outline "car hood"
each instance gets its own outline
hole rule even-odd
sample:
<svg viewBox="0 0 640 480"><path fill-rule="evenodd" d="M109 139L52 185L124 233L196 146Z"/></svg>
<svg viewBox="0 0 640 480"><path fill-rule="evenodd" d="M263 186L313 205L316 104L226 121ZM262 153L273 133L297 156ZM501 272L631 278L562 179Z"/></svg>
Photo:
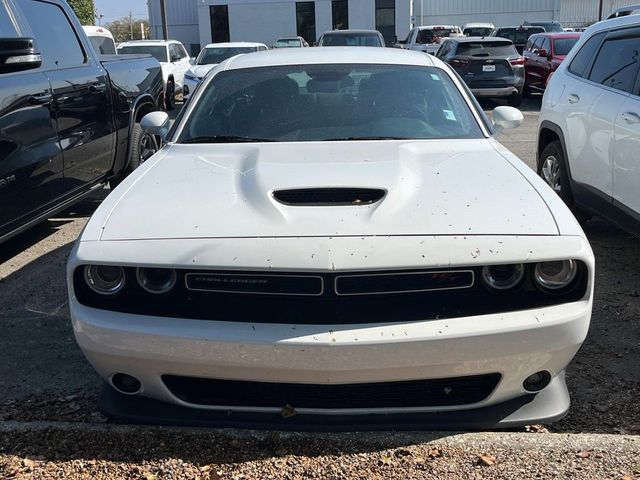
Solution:
<svg viewBox="0 0 640 480"><path fill-rule="evenodd" d="M558 230L548 206L529 181L486 139L472 140L327 142L197 145L170 144L136 171L108 197L98 218L101 240L192 238L430 235L558 235ZM370 205L326 206L292 206L279 203L273 196L274 190L328 187L383 189L387 193L382 200Z"/></svg>
<svg viewBox="0 0 640 480"><path fill-rule="evenodd" d="M200 79L207 75L208 72L213 69L216 65L210 64L212 65L199 65L193 66L190 68L190 72L195 76Z"/></svg>

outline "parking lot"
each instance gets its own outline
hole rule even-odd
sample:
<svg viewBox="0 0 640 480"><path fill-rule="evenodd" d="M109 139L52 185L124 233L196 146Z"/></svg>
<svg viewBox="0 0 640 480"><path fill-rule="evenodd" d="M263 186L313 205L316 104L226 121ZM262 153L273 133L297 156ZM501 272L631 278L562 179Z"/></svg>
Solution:
<svg viewBox="0 0 640 480"><path fill-rule="evenodd" d="M72 244L99 203L110 192L105 191L3 244L0 253L0 320L3 333L0 337L0 350L4 358L0 365L0 421L61 421L102 423L106 420L96 411L96 399L102 382L88 364L74 341L68 314L65 263ZM568 417L548 428L556 432L640 434L640 359L637 354L640 344L640 240L599 219L592 219L586 225L585 230L594 249L597 263L595 302L590 332L587 340L567 372L569 388L572 396L572 407ZM540 97L534 97L523 104L524 126L499 137L500 141L514 152L531 168L535 168L535 143ZM544 427L535 426L525 430L544 431ZM486 102L482 105L490 110L494 104ZM500 206L496 205L495 215L500 215ZM317 446L316 455L323 449Z"/></svg>

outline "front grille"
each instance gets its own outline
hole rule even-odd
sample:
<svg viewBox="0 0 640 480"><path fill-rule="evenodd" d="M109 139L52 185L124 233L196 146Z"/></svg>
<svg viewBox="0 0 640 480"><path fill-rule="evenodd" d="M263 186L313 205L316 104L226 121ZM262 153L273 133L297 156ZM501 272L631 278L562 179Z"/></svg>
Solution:
<svg viewBox="0 0 640 480"><path fill-rule="evenodd" d="M474 376L440 379L380 383L333 385L251 382L187 377L181 376L165 375L161 377L170 392L184 402L197 405L237 407L264 407L281 408L288 406L299 409L359 409L429 407L467 405L481 402L489 396L498 384L502 375L496 373Z"/></svg>
<svg viewBox="0 0 640 480"><path fill-rule="evenodd" d="M291 206L350 206L369 205L378 202L385 196L386 192L380 189L360 188L307 188L303 189L298 189L280 190L273 192L273 197L280 203Z"/></svg>
<svg viewBox="0 0 640 480"><path fill-rule="evenodd" d="M532 283L533 265L527 266L527 279L520 288L505 294L487 290L479 280L482 268L450 268L445 271L439 270L310 273L300 272L252 272L177 270L177 285L171 292L163 295L154 295L145 291L137 284L135 268L125 267L126 284L123 290L112 296L102 296L92 291L84 281L83 266L78 267L74 273L74 293L80 303L89 307L118 312L163 317L255 323L265 323L327 325L405 322L455 318L525 310L567 303L580 300L586 292L588 278L585 265L581 263L579 277L574 287L561 295L549 295L537 289Z"/></svg>

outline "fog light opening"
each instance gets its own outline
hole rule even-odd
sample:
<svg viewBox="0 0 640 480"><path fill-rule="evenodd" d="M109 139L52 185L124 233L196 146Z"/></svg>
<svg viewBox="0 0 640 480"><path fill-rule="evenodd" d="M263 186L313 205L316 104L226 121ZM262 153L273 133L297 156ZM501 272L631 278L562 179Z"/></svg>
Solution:
<svg viewBox="0 0 640 480"><path fill-rule="evenodd" d="M130 375L122 373L117 373L112 376L111 381L114 388L121 393L129 395L134 395L138 393L142 390L142 386L140 381L134 377Z"/></svg>
<svg viewBox="0 0 640 480"><path fill-rule="evenodd" d="M551 374L547 371L540 371L529 376L523 383L524 389L530 392L538 392L542 390L548 386L551 380Z"/></svg>

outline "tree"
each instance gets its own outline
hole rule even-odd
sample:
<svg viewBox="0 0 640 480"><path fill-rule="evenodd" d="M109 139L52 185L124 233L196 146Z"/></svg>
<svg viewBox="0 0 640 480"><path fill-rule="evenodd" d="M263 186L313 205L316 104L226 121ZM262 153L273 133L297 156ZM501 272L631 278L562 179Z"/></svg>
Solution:
<svg viewBox="0 0 640 480"><path fill-rule="evenodd" d="M74 11L79 20L82 25L95 25L95 8L93 0L68 0L69 4Z"/></svg>
<svg viewBox="0 0 640 480"><path fill-rule="evenodd" d="M127 17L122 18L108 23L105 26L112 34L116 43L118 43L130 40L138 40L142 39L141 29L140 25L143 24L143 28L145 33L145 38L149 38L149 27L147 19L131 19ZM131 37L131 33L133 33L133 38Z"/></svg>

